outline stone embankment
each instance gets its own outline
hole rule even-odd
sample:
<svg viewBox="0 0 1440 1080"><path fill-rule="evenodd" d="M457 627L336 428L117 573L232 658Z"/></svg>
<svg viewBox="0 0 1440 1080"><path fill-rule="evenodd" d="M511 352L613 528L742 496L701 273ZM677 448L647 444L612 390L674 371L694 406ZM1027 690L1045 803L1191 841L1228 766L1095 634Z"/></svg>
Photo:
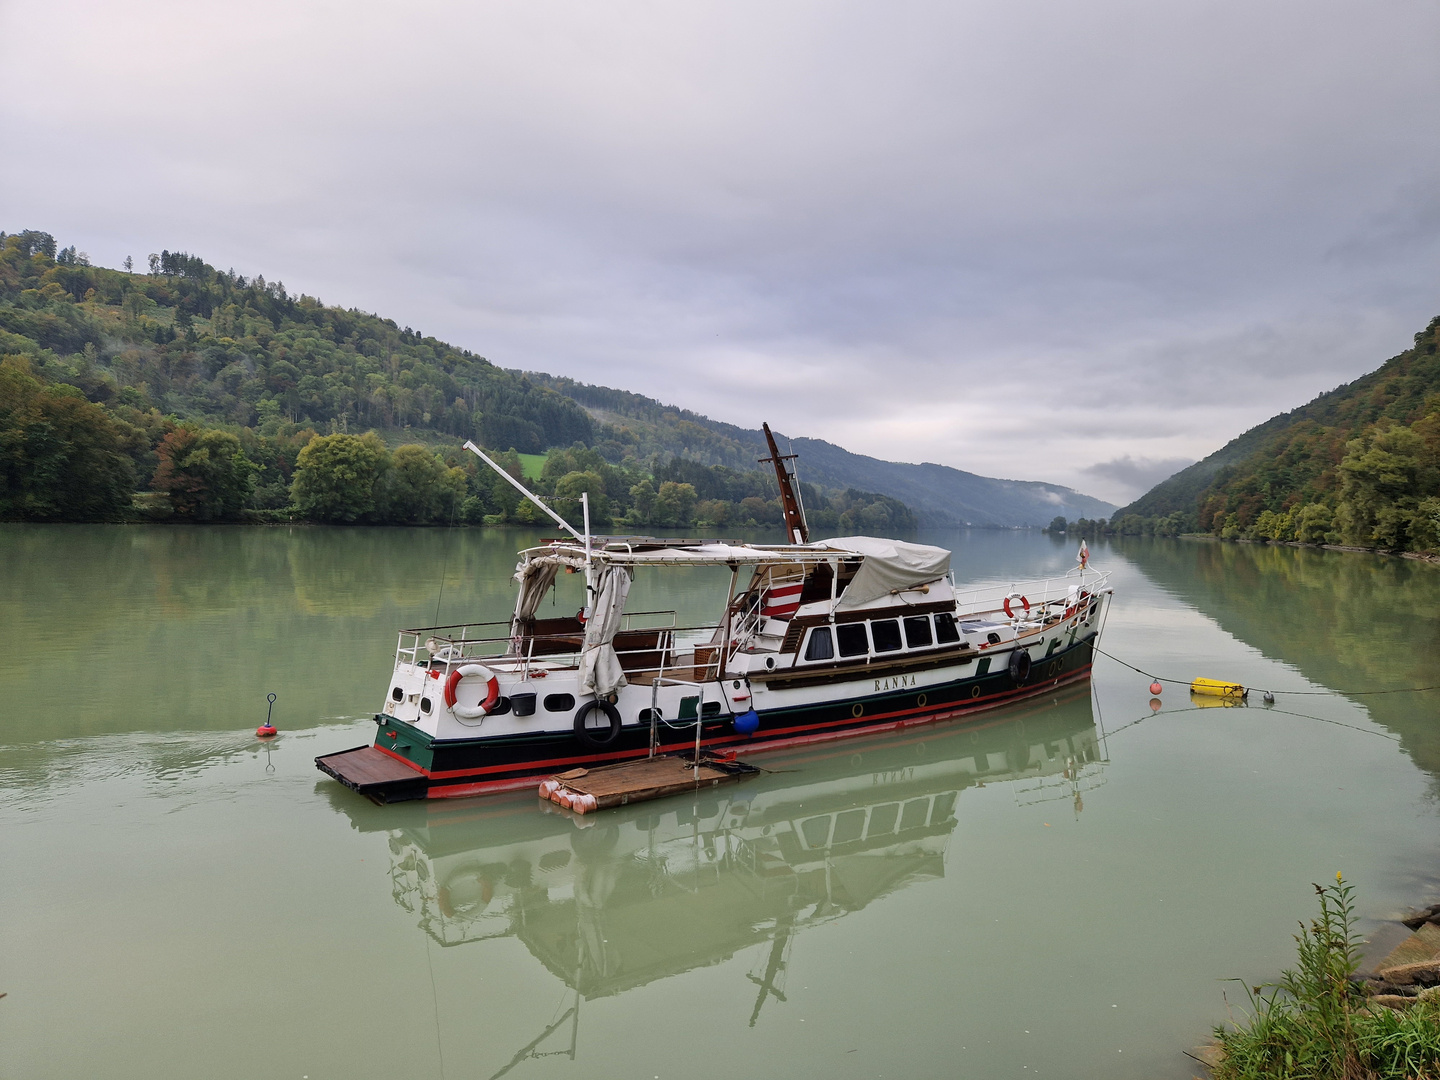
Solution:
<svg viewBox="0 0 1440 1080"><path fill-rule="evenodd" d="M1410 913L1398 920L1413 932L1374 966L1372 972L1359 974L1356 978L1371 1004L1394 1009L1409 1009L1418 1002L1440 998L1440 903Z"/></svg>

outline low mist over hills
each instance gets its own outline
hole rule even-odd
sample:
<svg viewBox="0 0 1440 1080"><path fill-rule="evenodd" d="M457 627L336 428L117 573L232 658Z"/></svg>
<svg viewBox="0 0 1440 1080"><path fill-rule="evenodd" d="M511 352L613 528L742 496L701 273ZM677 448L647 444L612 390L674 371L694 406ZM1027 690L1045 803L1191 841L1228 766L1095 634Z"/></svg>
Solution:
<svg viewBox="0 0 1440 1080"><path fill-rule="evenodd" d="M798 471L800 478L835 488L854 487L880 492L899 499L915 510L924 525L1045 526L1057 515L1071 519L1106 517L1115 510L1114 505L1059 485L988 478L943 465L896 463L853 453L826 441L800 437L792 438L776 433L783 449L799 454ZM718 422L631 392L577 383L572 380L535 374L529 376L582 404L604 428L596 447L610 455L634 450L642 455L673 454L701 462L743 469L767 454L762 431ZM623 431L624 444L607 445L605 439Z"/></svg>

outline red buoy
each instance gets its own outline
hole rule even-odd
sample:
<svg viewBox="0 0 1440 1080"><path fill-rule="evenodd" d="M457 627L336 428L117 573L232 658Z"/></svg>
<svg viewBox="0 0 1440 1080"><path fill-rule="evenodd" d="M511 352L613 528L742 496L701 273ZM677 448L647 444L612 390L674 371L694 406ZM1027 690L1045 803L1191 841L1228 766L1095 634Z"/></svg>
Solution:
<svg viewBox="0 0 1440 1080"><path fill-rule="evenodd" d="M1163 688L1159 680L1151 683L1149 688L1152 695L1157 696L1162 693Z"/></svg>
<svg viewBox="0 0 1440 1080"><path fill-rule="evenodd" d="M276 694L270 692L267 696L268 705L267 710L267 719L256 730L257 737L264 738L269 738L274 736L279 732L272 722L273 706L276 700Z"/></svg>
<svg viewBox="0 0 1440 1080"><path fill-rule="evenodd" d="M1149 704L1152 712L1158 712L1162 707L1162 703L1160 699L1151 697Z"/></svg>

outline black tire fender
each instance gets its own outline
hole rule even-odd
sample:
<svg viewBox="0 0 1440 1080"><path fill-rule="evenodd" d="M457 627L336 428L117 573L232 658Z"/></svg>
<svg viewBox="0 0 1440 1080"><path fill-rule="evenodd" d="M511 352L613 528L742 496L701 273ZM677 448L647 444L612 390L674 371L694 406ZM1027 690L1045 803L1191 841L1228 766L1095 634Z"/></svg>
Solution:
<svg viewBox="0 0 1440 1080"><path fill-rule="evenodd" d="M1018 648L1011 654L1008 665L1008 672L1013 682L1018 686L1023 686L1030 678L1032 667L1032 660L1027 650Z"/></svg>
<svg viewBox="0 0 1440 1080"><path fill-rule="evenodd" d="M574 733L579 742L589 750L605 750L615 743L619 736L621 725L620 714L614 705L606 701L598 699L592 699L581 704L574 716ZM609 721L609 728L590 728L585 725L590 711L600 709Z"/></svg>

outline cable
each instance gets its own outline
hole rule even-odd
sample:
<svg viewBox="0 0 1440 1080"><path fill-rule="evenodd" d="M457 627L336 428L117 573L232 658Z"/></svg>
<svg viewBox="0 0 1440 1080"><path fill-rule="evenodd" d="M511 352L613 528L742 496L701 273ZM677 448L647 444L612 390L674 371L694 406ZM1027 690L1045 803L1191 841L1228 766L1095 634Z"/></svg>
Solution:
<svg viewBox="0 0 1440 1080"><path fill-rule="evenodd" d="M1301 696L1343 696L1347 697L1368 696L1401 693L1419 693L1440 690L1440 684L1421 687L1363 691L1333 690L1299 691L1265 691L1274 695ZM1162 677L1146 671L1126 662L1094 645L1094 651L1156 682L1187 686L1191 685L1191 681ZM1248 689L1265 690L1259 687L1252 687Z"/></svg>

